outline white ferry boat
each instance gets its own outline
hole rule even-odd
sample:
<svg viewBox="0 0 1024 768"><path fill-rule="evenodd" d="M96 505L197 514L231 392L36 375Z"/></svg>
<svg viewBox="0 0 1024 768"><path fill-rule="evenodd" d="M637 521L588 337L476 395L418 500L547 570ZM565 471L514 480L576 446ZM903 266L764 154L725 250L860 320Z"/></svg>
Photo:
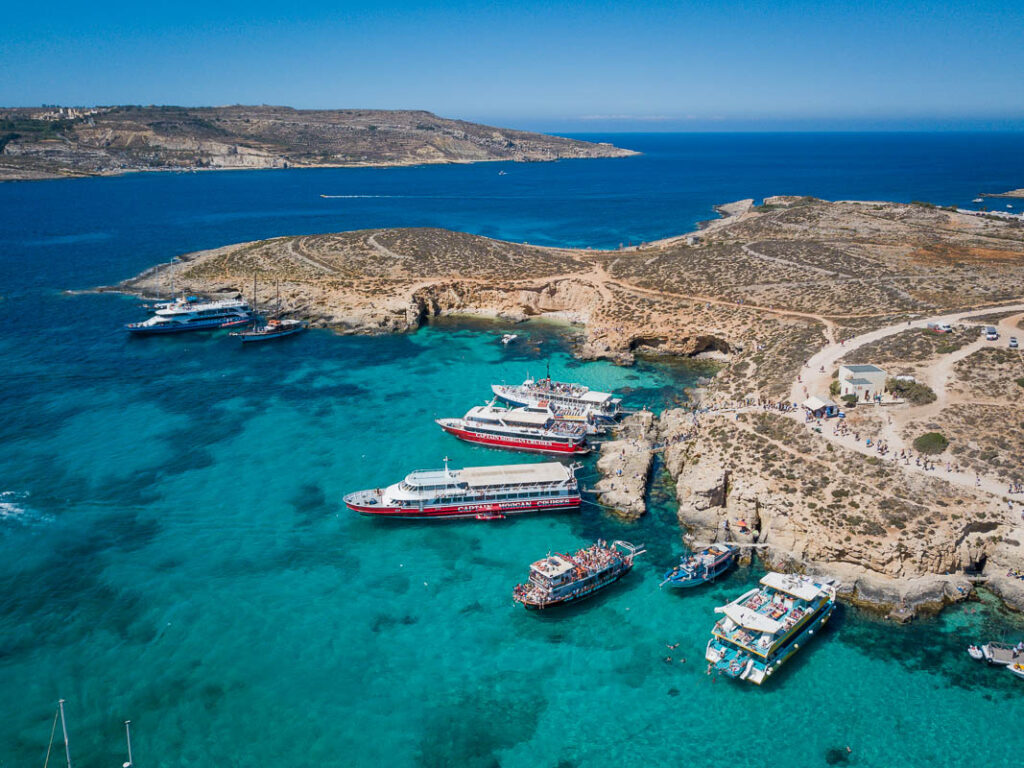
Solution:
<svg viewBox="0 0 1024 768"><path fill-rule="evenodd" d="M760 585L714 611L725 615L714 626L706 651L706 659L716 670L734 678L748 681L759 685L787 660L827 622L835 606L836 595L835 586L818 583L807 576L769 572L760 581Z"/></svg>
<svg viewBox="0 0 1024 768"><path fill-rule="evenodd" d="M158 306L153 316L143 322L129 324L125 326L130 333L138 335L151 335L236 327L252 322L252 312L247 303L240 299L233 299L214 301L196 301L180 299L174 302Z"/></svg>
<svg viewBox="0 0 1024 768"><path fill-rule="evenodd" d="M528 378L520 385L492 385L492 390L497 397L514 406L549 408L560 412L567 411L583 418L589 417L606 422L615 421L622 413L621 398L617 398L611 393L593 391L584 385L554 381L549 377L538 380Z"/></svg>
<svg viewBox="0 0 1024 768"><path fill-rule="evenodd" d="M343 501L348 508L361 514L399 518L475 518L485 520L501 519L509 515L546 510L576 510L581 502L579 487L575 474L578 464L567 466L556 462L449 469L447 457L443 469L413 471L402 481L387 487L360 491L346 495Z"/></svg>
<svg viewBox="0 0 1024 768"><path fill-rule="evenodd" d="M591 450L586 438L587 430L583 425L557 420L550 411L506 408L492 404L473 407L461 418L436 419L436 423L445 431L465 441L501 448L556 454L585 454Z"/></svg>

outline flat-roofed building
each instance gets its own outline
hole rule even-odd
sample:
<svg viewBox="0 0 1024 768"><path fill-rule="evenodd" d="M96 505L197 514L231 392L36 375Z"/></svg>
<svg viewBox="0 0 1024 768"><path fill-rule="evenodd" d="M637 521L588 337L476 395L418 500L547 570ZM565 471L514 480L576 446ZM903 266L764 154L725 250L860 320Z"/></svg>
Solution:
<svg viewBox="0 0 1024 768"><path fill-rule="evenodd" d="M868 401L876 396L880 396L884 391L887 375L884 370L874 365L844 365L839 368L840 396L854 395L860 400Z"/></svg>

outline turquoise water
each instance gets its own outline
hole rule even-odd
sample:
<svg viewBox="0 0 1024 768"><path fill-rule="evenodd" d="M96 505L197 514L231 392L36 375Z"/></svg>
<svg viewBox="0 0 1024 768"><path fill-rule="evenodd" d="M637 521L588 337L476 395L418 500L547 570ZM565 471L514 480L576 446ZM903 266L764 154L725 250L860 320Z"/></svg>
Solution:
<svg viewBox="0 0 1024 768"><path fill-rule="evenodd" d="M489 188L496 170L475 168L164 176L0 186L0 585L0 767L42 763L56 699L66 698L76 765L114 765L123 760L123 720L131 718L137 765L520 766L724 765L1011 766L1024 750L1024 684L968 659L963 648L975 639L1024 638L1023 624L992 601L955 607L938 618L896 628L844 607L821 636L761 689L706 676L701 660L716 607L748 587L760 574L743 568L705 589L670 594L658 590L661 573L683 552L668 483L661 474L652 489L652 512L637 524L622 524L591 504L578 515L544 515L494 523L376 521L345 513L339 499L348 490L381 485L450 455L454 465L536 459L459 444L431 423L486 399L489 384L543 371L626 392L629 403L667 407L698 374L693 368L642 363L631 369L572 360L563 327L531 324L525 343L502 348L500 323L444 323L407 336L346 339L322 331L244 350L222 335L127 340L117 326L141 315L128 297L61 293L122 277L187 249L296 230L383 223L448 223L459 218L470 232L497 228L512 238L586 241L670 235L717 201L688 182L672 192L692 148L679 138L678 152L653 144L639 185L648 202L640 225L584 192L628 172L620 161L508 167L524 176L519 197L444 209L404 198L391 209L377 197L338 218L298 216L319 206L317 195L347 185L399 191L416 182L449 197ZM531 614L511 603L511 589L548 549L571 549L599 537L628 539L649 546L632 574L593 600L564 611ZM948 169L948 196L990 181L968 173L977 145L966 140ZM858 197L881 197L896 184L891 170L862 171ZM793 167L780 148L759 169L761 186L774 184L771 167ZM936 176L923 160L902 174ZM724 149L695 171L710 176Z"/></svg>

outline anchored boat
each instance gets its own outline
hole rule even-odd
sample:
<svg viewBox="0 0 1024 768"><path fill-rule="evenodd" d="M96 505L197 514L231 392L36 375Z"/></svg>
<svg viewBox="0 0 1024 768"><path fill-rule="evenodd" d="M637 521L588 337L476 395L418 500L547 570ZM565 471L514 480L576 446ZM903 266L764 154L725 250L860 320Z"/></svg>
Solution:
<svg viewBox="0 0 1024 768"><path fill-rule="evenodd" d="M716 670L734 678L748 681L759 685L787 660L827 622L835 606L836 592L834 585L818 583L807 576L769 572L760 581L760 585L714 611L725 615L714 626L706 651L706 659Z"/></svg>
<svg viewBox="0 0 1024 768"><path fill-rule="evenodd" d="M252 322L252 313L248 304L240 299L212 301L194 301L187 299L180 299L176 301L160 305L152 316L144 322L128 324L124 328L134 335L153 335L217 329L235 327Z"/></svg>
<svg viewBox="0 0 1024 768"><path fill-rule="evenodd" d="M621 398L616 398L612 393L596 392L583 385L573 383L557 382L548 377L538 380L528 378L520 385L492 385L492 390L497 397L514 406L550 408L557 411L568 410L606 422L612 422L622 415Z"/></svg>
<svg viewBox="0 0 1024 768"><path fill-rule="evenodd" d="M998 642L991 642L981 645L970 645L967 650L968 654L975 660L984 661L990 664L1004 666L1011 665L1019 660L1024 661L1024 641L1015 645Z"/></svg>
<svg viewBox="0 0 1024 768"><path fill-rule="evenodd" d="M736 560L738 548L727 544L716 544L684 557L676 567L666 572L661 586L668 585L675 587L685 588L694 587L711 581L726 571Z"/></svg>
<svg viewBox="0 0 1024 768"><path fill-rule="evenodd" d="M359 491L345 496L344 502L348 508L361 514L397 518L462 518L473 517L483 520L497 520L509 515L548 510L574 510L580 508L581 498L575 471L582 465L576 464L568 466L556 462L449 469L447 457L443 469L413 471L402 481L384 488Z"/></svg>
<svg viewBox="0 0 1024 768"><path fill-rule="evenodd" d="M586 438L586 429L583 425L556 419L550 411L506 408L491 404L473 407L461 418L436 419L436 423L445 431L465 441L506 449L559 454L585 454L591 451Z"/></svg>
<svg viewBox="0 0 1024 768"><path fill-rule="evenodd" d="M614 541L609 545L601 539L594 544L571 555L567 554L553 554L531 564L529 581L514 588L513 600L522 603L527 609L540 609L585 598L610 585L627 573L633 566L634 558L645 552L642 546L623 541Z"/></svg>
<svg viewBox="0 0 1024 768"><path fill-rule="evenodd" d="M294 319L271 319L262 325L258 325L251 330L231 333L231 335L239 338L244 343L266 341L293 335L306 330L307 326L305 321Z"/></svg>
<svg viewBox="0 0 1024 768"><path fill-rule="evenodd" d="M1016 663L1009 665L1008 669L1011 673L1019 678L1024 679L1024 664L1020 663Z"/></svg>

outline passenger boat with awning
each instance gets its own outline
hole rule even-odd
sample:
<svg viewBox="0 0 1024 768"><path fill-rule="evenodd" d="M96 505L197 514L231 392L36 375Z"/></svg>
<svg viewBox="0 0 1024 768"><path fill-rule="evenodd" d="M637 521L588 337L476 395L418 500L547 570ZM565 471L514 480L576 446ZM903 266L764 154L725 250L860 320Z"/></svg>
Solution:
<svg viewBox="0 0 1024 768"><path fill-rule="evenodd" d="M575 601L590 596L615 582L631 570L635 558L644 552L643 546L623 541L613 541L610 545L600 539L596 543L573 554L563 553L552 554L531 564L529 582L515 586L512 600L522 603L527 609L543 609L554 605Z"/></svg>
<svg viewBox="0 0 1024 768"><path fill-rule="evenodd" d="M724 615L714 626L706 651L706 659L718 672L759 685L787 660L827 622L835 606L836 592L834 585L816 582L807 576L769 572L760 581L760 585L715 611Z"/></svg>
<svg viewBox="0 0 1024 768"><path fill-rule="evenodd" d="M232 299L213 301L194 301L186 299L180 299L174 302L160 306L147 321L125 325L126 330L135 335L156 335L237 327L252 322L252 311L247 303L240 299Z"/></svg>
<svg viewBox="0 0 1024 768"><path fill-rule="evenodd" d="M585 454L591 451L586 438L585 426L556 419L550 411L537 409L513 409L491 404L473 407L461 418L436 419L436 423L445 431L465 441L506 449L557 454Z"/></svg>
<svg viewBox="0 0 1024 768"><path fill-rule="evenodd" d="M580 464L566 465L556 462L506 465L450 469L446 457L443 469L414 471L400 482L381 488L360 491L346 495L343 501L349 509L366 515L395 518L475 518L483 520L496 520L510 515L549 510L577 510L582 502L575 473Z"/></svg>
<svg viewBox="0 0 1024 768"><path fill-rule="evenodd" d="M514 406L536 407L549 408L556 411L565 410L606 422L613 422L622 415L621 398L617 398L611 393L593 391L583 385L575 383L557 382L549 377L537 380L528 377L521 385L496 384L491 387L495 395L502 400Z"/></svg>

